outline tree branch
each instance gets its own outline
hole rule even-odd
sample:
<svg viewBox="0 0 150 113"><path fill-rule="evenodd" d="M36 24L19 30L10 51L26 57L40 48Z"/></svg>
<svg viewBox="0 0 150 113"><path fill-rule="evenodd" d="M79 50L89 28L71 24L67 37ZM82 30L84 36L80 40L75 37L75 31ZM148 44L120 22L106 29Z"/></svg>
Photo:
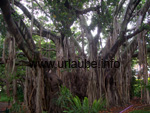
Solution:
<svg viewBox="0 0 150 113"><path fill-rule="evenodd" d="M41 33L39 31L41 31L43 35L44 34L51 36L50 37L53 41L59 38L57 37L59 36L57 36L50 31L45 29L33 16L33 24L39 28L39 30L38 32ZM19 7L30 20L32 19L32 15L30 13L26 8L27 7L25 7L19 2L15 0L15 2L14 2L17 7ZM43 32L44 32L44 33L43 34Z"/></svg>
<svg viewBox="0 0 150 113"><path fill-rule="evenodd" d="M105 55L104 60L113 58L115 55L119 47L127 40L138 34L147 28L144 26L138 29L133 33L127 36L120 37L113 46L107 54Z"/></svg>
<svg viewBox="0 0 150 113"><path fill-rule="evenodd" d="M96 7L92 7L85 9L82 10L76 9L76 12L79 16L79 14L83 15L81 14L85 14L91 11L96 11L102 6L97 5Z"/></svg>
<svg viewBox="0 0 150 113"><path fill-rule="evenodd" d="M141 31L145 29L145 27L139 28L139 25L136 26L138 26L136 31L132 34L126 37L125 35L124 37L124 35L126 31L127 24L130 18L133 11L139 3L141 1L139 0L134 0L134 2L132 1L131 0L128 6L128 8L125 15L124 20L121 25L121 30L119 34L118 39L111 49L110 50L104 57L105 61L106 59L110 59L113 58L118 50L119 47L128 39L129 39L134 36L141 32ZM150 5L150 1L148 0L147 0L142 9L141 12L143 12L142 15L140 15L138 20L143 21L143 19L145 16L146 12L148 9Z"/></svg>
<svg viewBox="0 0 150 113"><path fill-rule="evenodd" d="M79 44L76 39L72 36L70 38L74 43L77 48L77 49L81 54L82 52L82 50ZM83 52L83 54L84 54L84 53Z"/></svg>
<svg viewBox="0 0 150 113"><path fill-rule="evenodd" d="M132 16L132 14L135 9L141 0L130 0L129 5L128 3L127 9L124 16L123 21L121 25L121 29L120 33L121 31L120 35L122 35L121 38L123 36L126 31L127 25L129 21Z"/></svg>
<svg viewBox="0 0 150 113"><path fill-rule="evenodd" d="M26 44L23 40L23 38L20 32L11 16L11 11L10 4L8 0L1 0L0 3L0 7L2 11L4 19L7 24L9 32L14 36L16 41L17 45L19 48L20 49L24 52L28 59L31 61L34 59L39 59L39 53L34 51L35 52L31 51L31 49Z"/></svg>
<svg viewBox="0 0 150 113"><path fill-rule="evenodd" d="M22 20L20 16L21 15L18 15L16 11L12 8L11 7L11 11L13 15L13 17L17 17L16 16L16 14L18 18L17 19L15 18L14 21L20 32L24 40L25 40L29 47L30 48L33 50L37 49L36 48L36 46L29 31L25 24Z"/></svg>
<svg viewBox="0 0 150 113"><path fill-rule="evenodd" d="M86 21L83 15L79 15L81 27L83 28L90 43L92 41L93 37L89 29L88 28Z"/></svg>
<svg viewBox="0 0 150 113"><path fill-rule="evenodd" d="M18 59L15 63L16 66L30 66L30 65L29 61L21 60L18 61ZM2 58L0 58L0 65L5 64L2 60ZM7 61L9 59L6 59L6 63Z"/></svg>
<svg viewBox="0 0 150 113"><path fill-rule="evenodd" d="M144 26L138 29L133 33L129 35L125 36L126 41L127 40L138 34L147 28Z"/></svg>
<svg viewBox="0 0 150 113"><path fill-rule="evenodd" d="M126 0L122 0L118 3L120 4L116 7L114 15L118 15L118 14L120 11L122 7Z"/></svg>
<svg viewBox="0 0 150 113"><path fill-rule="evenodd" d="M41 6L37 1L38 0L34 0L40 8L45 14L46 16L50 18L50 17L44 10Z"/></svg>
<svg viewBox="0 0 150 113"><path fill-rule="evenodd" d="M39 35L39 36L42 35L40 36L45 37L52 40L54 42L56 42L56 40L60 39L60 36L55 35L55 34L48 30L44 29L41 30L41 34L40 34L40 30L33 30L33 34L35 35Z"/></svg>

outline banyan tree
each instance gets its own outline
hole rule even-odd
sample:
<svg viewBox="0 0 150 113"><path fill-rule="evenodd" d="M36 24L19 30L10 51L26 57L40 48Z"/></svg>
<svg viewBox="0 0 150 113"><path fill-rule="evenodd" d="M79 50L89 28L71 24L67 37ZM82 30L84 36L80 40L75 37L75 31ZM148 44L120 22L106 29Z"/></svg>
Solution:
<svg viewBox="0 0 150 113"><path fill-rule="evenodd" d="M0 60L5 64L6 76L8 80L11 73L15 75L17 67L22 66L26 68L24 87L24 102L30 113L40 113L44 110L50 113L62 112L57 106L52 103L52 99L57 97L57 92L59 92L59 86L62 85L67 86L73 94L79 96L80 100L87 96L91 104L95 99L106 98L107 107L111 107L117 105L123 105L129 102L131 98L131 88L132 70L131 66L133 56L138 58L141 69L140 73L144 80L144 84L148 84L147 51L147 38L149 38L150 19L150 0L71 0L46 0L42 1L38 0L25 1L17 0L0 0L0 13L3 20L1 24L7 29L7 35L5 35L3 47L3 54ZM70 61L68 60L79 62L86 60L91 62L94 61L111 61L113 65L111 67L99 68L99 66L86 68L70 68L58 67L58 62L60 66L63 61ZM48 67L44 68L38 65L32 66L29 64L36 61L49 61L54 60L57 66L53 69ZM147 89L143 88L142 98L145 103L150 103L150 97ZM23 60L17 60L17 54L21 54L26 58ZM6 81L9 95L9 80ZM119 62L116 68L114 64L115 61ZM42 41L45 41L46 46L42 46ZM14 79L13 83L15 87L16 82ZM16 90L14 86L14 95Z"/></svg>

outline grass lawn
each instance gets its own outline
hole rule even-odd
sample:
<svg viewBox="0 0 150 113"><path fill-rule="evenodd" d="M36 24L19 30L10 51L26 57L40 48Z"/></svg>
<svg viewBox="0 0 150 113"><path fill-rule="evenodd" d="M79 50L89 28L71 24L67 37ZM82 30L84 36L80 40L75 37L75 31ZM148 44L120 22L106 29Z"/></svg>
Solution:
<svg viewBox="0 0 150 113"><path fill-rule="evenodd" d="M12 101L12 98L8 97L7 97L6 93L2 92L0 92L0 102L5 102Z"/></svg>
<svg viewBox="0 0 150 113"><path fill-rule="evenodd" d="M142 110L136 110L129 113L150 113L150 106L146 106L142 108L140 109Z"/></svg>
<svg viewBox="0 0 150 113"><path fill-rule="evenodd" d="M150 113L150 111L140 110L136 110L131 112L129 113Z"/></svg>

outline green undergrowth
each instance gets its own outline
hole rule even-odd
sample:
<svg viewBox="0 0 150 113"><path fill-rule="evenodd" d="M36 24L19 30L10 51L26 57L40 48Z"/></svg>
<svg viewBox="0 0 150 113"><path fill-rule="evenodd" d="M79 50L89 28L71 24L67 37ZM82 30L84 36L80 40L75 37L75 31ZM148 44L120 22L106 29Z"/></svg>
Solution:
<svg viewBox="0 0 150 113"><path fill-rule="evenodd" d="M131 112L129 113L150 113L150 111L138 110L136 110Z"/></svg>
<svg viewBox="0 0 150 113"><path fill-rule="evenodd" d="M9 102L10 101L11 103L13 99L12 98L7 96L7 94L3 91L1 91L0 94L0 102Z"/></svg>
<svg viewBox="0 0 150 113"><path fill-rule="evenodd" d="M12 97L13 93L12 91L10 91L10 97L7 96L6 91L7 90L2 90L4 91L0 91L0 102L10 102L8 101L12 102L13 100L13 95ZM18 87L17 90L17 94L16 95L18 103L19 102L23 102L24 98L23 89L20 87Z"/></svg>
<svg viewBox="0 0 150 113"><path fill-rule="evenodd" d="M19 103L14 103L10 109L10 113L27 113L27 110Z"/></svg>
<svg viewBox="0 0 150 113"><path fill-rule="evenodd" d="M101 110L104 110L106 105L106 100L104 99L94 100L93 104L91 105L90 106L89 101L87 97L84 97L83 101L80 100L78 96L73 96L69 90L69 89L65 87L61 87L60 90L59 97L56 102L58 106L60 106L63 110L63 112L70 113L97 113Z"/></svg>
<svg viewBox="0 0 150 113"><path fill-rule="evenodd" d="M150 78L148 78L148 85L145 85L142 79L135 79L135 77L132 78L131 89L131 93L133 97L140 97L141 95L141 88L145 88L149 90L150 92Z"/></svg>

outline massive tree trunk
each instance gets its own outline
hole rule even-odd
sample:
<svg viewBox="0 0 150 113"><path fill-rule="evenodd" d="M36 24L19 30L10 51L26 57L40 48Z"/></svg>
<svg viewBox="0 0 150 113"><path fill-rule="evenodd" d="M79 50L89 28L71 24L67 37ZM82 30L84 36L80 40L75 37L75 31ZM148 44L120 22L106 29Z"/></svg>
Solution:
<svg viewBox="0 0 150 113"><path fill-rule="evenodd" d="M141 82L142 85L144 85L141 90L141 97L144 103L145 103L149 104L150 102L150 98L149 91L146 87L147 84L148 86L148 74L147 59L147 54L146 43L145 36L145 32L142 32L139 36L138 41L139 55L139 59L140 71L139 73L141 77L142 80L143 78L143 83Z"/></svg>
<svg viewBox="0 0 150 113"><path fill-rule="evenodd" d="M56 74L56 72L54 71L50 73L49 70L46 69L46 70L37 66L36 68L31 68L27 67L27 71L26 76L24 96L25 98L25 104L27 105L28 111L29 109L31 113L37 112L35 113L41 113L43 109L43 111L49 111L50 113L61 112L61 109L58 109L58 108L54 102L54 100L53 99L57 97L57 92L59 91L59 87L62 83L62 82L58 77Z"/></svg>

